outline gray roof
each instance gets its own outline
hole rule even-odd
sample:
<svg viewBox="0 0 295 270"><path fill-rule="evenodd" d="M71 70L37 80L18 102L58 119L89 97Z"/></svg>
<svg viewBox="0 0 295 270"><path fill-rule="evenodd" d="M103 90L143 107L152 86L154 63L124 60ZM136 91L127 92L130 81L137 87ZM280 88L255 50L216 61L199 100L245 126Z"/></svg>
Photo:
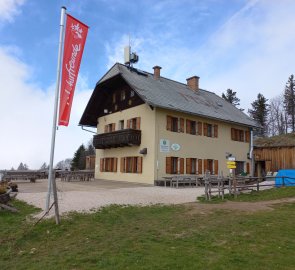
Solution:
<svg viewBox="0 0 295 270"><path fill-rule="evenodd" d="M122 64L116 63L101 79L98 84L102 83L115 76L120 74L125 80L137 93L146 103L155 107L159 107L205 117L222 120L247 126L257 127L255 121L231 104L212 92L200 89L196 92L193 91L185 84L162 77L158 79L154 79L153 74L128 67Z"/></svg>

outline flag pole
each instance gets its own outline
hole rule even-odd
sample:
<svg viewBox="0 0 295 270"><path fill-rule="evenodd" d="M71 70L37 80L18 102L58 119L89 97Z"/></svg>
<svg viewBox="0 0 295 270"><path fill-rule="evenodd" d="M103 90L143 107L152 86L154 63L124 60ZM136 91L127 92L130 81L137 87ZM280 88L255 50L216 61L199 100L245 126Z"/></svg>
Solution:
<svg viewBox="0 0 295 270"><path fill-rule="evenodd" d="M56 224L59 224L60 222L57 193L55 176L53 176L53 164L54 158L55 140L57 125L57 120L58 102L60 86L60 75L62 52L62 48L64 29L64 24L66 11L66 7L62 7L61 10L60 31L59 42L58 56L57 73L56 89L55 94L55 99L53 119L52 134L51 143L50 162L49 166L48 185L48 191L46 203L46 212L50 211L49 210L50 199L51 193L51 188L52 188L55 210L55 216Z"/></svg>

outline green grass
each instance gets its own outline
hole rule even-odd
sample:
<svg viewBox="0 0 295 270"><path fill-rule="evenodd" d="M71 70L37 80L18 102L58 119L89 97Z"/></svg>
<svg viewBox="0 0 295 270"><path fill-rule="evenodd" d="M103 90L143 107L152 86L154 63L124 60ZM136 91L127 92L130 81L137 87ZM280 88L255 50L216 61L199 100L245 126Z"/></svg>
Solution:
<svg viewBox="0 0 295 270"><path fill-rule="evenodd" d="M0 212L0 269L133 269L252 269L295 269L295 232L294 228L295 220L295 203L277 205L273 211L261 211L253 213L217 210L208 214L197 212L193 205L137 207L127 207L111 206L92 214L71 214L66 218L62 218L61 226L56 226L53 220L46 220L33 227L27 219L29 214L36 212L34 208L16 200L15 204L21 213Z"/></svg>
<svg viewBox="0 0 295 270"><path fill-rule="evenodd" d="M279 188L274 188L257 192L258 191L252 191L249 193L243 193L239 194L235 199L233 195L226 194L224 197L224 201L216 195L217 196L212 196L211 201L207 201L204 196L201 196L197 198L199 202L204 203L219 203L227 201L248 202L255 202L262 201L275 200L284 198L295 197L295 187L283 187Z"/></svg>

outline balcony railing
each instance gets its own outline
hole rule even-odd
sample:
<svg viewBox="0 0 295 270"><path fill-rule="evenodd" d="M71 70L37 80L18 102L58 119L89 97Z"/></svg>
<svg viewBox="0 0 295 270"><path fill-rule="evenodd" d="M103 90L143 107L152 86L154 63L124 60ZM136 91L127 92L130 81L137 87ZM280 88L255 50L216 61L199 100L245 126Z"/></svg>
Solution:
<svg viewBox="0 0 295 270"><path fill-rule="evenodd" d="M116 148L117 147L132 146L137 145L138 147L141 143L141 130L129 129L123 129L125 130L120 130L108 133L101 133L103 134L94 135L93 140L93 144L96 149Z"/></svg>

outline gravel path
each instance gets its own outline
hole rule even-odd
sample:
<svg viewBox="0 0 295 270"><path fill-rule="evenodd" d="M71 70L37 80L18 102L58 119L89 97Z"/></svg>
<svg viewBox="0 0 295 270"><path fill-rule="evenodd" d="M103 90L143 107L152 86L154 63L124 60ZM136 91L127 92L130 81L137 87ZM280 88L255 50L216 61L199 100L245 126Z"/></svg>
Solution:
<svg viewBox="0 0 295 270"><path fill-rule="evenodd" d="M64 214L71 211L86 212L105 206L113 204L124 205L140 205L163 204L178 204L192 202L196 201L196 198L204 194L204 188L181 188L177 189L173 188L157 187L151 186L149 187L134 187L116 188L104 189L106 188L98 189L98 188L93 191L68 190L58 192L60 214ZM47 193L43 191L41 192L21 192L21 189L17 197L17 198L42 209L44 212ZM52 209L50 215L54 214Z"/></svg>

